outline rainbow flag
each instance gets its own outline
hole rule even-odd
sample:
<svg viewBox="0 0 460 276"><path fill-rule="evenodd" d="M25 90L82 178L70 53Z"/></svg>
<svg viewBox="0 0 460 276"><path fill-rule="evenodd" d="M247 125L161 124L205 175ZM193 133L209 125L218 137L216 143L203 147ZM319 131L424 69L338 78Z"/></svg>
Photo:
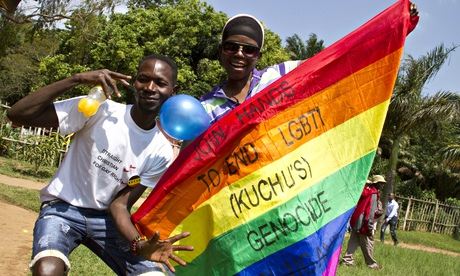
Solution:
<svg viewBox="0 0 460 276"><path fill-rule="evenodd" d="M416 25L419 17L409 16L409 0L401 0L347 36L326 49L233 110L216 123L184 150L132 218L140 232L150 237L157 230L163 239L187 230L193 234L181 243L195 246L195 251L179 253L189 264L185 267L177 267L177 275L273 275L296 274L335 275L347 222L359 197L373 161L400 63L406 36Z"/></svg>

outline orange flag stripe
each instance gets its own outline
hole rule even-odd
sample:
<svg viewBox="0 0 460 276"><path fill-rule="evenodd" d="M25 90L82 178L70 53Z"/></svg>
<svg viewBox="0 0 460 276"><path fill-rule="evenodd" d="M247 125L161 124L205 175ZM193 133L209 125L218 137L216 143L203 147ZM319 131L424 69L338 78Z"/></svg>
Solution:
<svg viewBox="0 0 460 276"><path fill-rule="evenodd" d="M400 49L356 72L310 97L302 101L260 124L245 136L229 155L220 158L210 167L201 169L198 173L191 176L184 182L187 187L180 185L171 191L147 214L141 218L140 223L145 225L141 232L150 236L154 231L159 231L162 237L169 236L176 226L196 208L223 188L292 151L306 142L339 125L351 118L384 101L389 99L399 65L402 49ZM394 64L392 72L388 70L390 64ZM250 162L257 154L257 162ZM175 213L166 213L173 208ZM348 93L355 90L359 93ZM390 91L386 93L381 91Z"/></svg>

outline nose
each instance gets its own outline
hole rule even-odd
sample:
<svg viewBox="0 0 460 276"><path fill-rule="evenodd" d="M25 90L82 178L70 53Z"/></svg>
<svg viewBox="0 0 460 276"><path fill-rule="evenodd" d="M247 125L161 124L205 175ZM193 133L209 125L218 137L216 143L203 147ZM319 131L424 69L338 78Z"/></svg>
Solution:
<svg viewBox="0 0 460 276"><path fill-rule="evenodd" d="M243 46L241 45L239 45L237 50L235 54L236 55L240 56L244 56L243 50Z"/></svg>
<svg viewBox="0 0 460 276"><path fill-rule="evenodd" d="M149 90L154 91L156 87L156 85L154 81L153 80L149 81L146 85L146 89Z"/></svg>

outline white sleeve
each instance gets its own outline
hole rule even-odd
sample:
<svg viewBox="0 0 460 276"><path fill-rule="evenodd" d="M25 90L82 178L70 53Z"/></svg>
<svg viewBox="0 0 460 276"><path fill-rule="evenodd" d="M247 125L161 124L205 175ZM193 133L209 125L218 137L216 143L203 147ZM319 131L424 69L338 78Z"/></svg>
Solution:
<svg viewBox="0 0 460 276"><path fill-rule="evenodd" d="M156 186L161 177L164 173L169 167L173 160L173 150L168 141L158 152L150 157L150 160L146 161L150 164L150 168L145 172L140 175L142 185L152 188Z"/></svg>
<svg viewBox="0 0 460 276"><path fill-rule="evenodd" d="M89 119L85 117L78 111L78 104L79 100L85 96L78 97L69 99L55 102L54 105L59 122L60 133L65 135L76 132L82 128Z"/></svg>
<svg viewBox="0 0 460 276"><path fill-rule="evenodd" d="M294 69L302 63L304 61L299 60L296 60L292 61L288 61L284 62L284 64L286 72L285 72L286 74L293 70Z"/></svg>
<svg viewBox="0 0 460 276"><path fill-rule="evenodd" d="M389 220L394 217L397 216L397 212L399 207L398 203L395 200L390 213L388 216L388 220Z"/></svg>
<svg viewBox="0 0 460 276"><path fill-rule="evenodd" d="M294 61L288 61L275 65L269 67L265 69L265 72L263 73L259 82L254 88L254 91L260 91L272 83L293 70L294 69L300 64L303 62L301 61L296 60Z"/></svg>

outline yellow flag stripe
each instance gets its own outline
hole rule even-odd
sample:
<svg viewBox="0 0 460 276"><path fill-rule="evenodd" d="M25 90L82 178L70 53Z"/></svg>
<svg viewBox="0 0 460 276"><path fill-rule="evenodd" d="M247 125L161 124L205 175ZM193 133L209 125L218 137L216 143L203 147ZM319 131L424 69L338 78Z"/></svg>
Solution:
<svg viewBox="0 0 460 276"><path fill-rule="evenodd" d="M174 235L186 230L200 235L193 236L194 251L183 255L189 261L203 252L210 240L262 214L288 200L300 192L310 187L325 177L376 149L388 104L388 100L373 108L368 110L301 146L292 152L223 189L217 194L202 204L176 227L172 234ZM243 204L236 204L240 197ZM258 197L258 205L250 204L256 202ZM321 160L312 164L313 160ZM212 222L209 218L213 218Z"/></svg>

